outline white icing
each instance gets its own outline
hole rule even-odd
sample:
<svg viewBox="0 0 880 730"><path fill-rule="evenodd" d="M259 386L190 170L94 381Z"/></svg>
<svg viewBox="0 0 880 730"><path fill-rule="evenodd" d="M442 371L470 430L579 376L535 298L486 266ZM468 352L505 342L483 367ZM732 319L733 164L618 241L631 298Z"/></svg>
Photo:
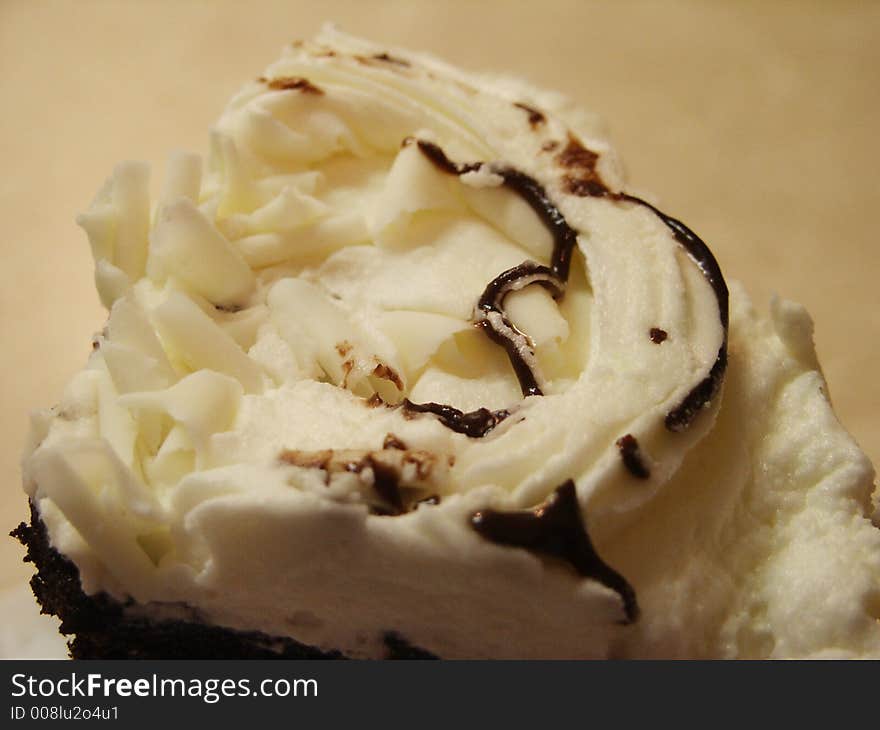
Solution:
<svg viewBox="0 0 880 730"><path fill-rule="evenodd" d="M278 635L360 656L380 655L386 630L445 657L757 656L880 655L877 607L880 535L866 519L872 469L836 421L825 396L803 308L776 301L770 319L754 314L741 290L733 291L729 374L725 391L681 434L666 430L663 419L709 372L723 339L717 300L705 277L655 214L639 205L566 193L563 170L545 142L565 144L572 132L600 156L597 169L612 189L621 187L612 153L592 118L572 111L559 98L513 81L462 73L434 59L400 51L409 67L373 58L387 49L325 29L315 42L291 49L233 99L212 132L210 159L175 152L151 218L145 165L121 164L81 219L96 260L96 285L111 317L86 370L75 376L56 411L36 416L24 476L57 548L77 561L85 589L157 604L185 601L219 624ZM623 628L620 596L560 562L486 541L471 528L469 517L480 508L534 508L571 477L596 549L634 585L643 613L637 624ZM534 211L502 182L506 165L535 177L579 236L565 297L557 302L540 285L522 287L505 301L511 327L490 312L496 329L514 332L546 395L524 399L504 351L475 326L475 303L490 279L528 259L548 264L554 241ZM367 405L377 395L387 403L438 401L463 409L510 409L512 414L483 439L452 432L431 415L408 417L401 408ZM408 501L438 493L443 501L392 517L369 514L369 505L389 507L376 487L380 468L396 469ZM490 162L460 177L438 170L408 138L435 141L455 162ZM635 436L651 478L640 481L626 471L614 442L626 433ZM547 120L534 129L516 101L539 107ZM648 337L653 326L670 334L660 346ZM390 433L406 447L385 446Z"/></svg>

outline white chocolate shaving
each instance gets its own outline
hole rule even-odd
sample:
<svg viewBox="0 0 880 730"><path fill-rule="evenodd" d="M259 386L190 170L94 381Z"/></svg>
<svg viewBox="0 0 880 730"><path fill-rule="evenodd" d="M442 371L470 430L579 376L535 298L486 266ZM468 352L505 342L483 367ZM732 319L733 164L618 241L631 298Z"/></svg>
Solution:
<svg viewBox="0 0 880 730"><path fill-rule="evenodd" d="M231 243L224 238L189 200L182 198L165 206L152 233L150 251L150 277L160 283L171 275L180 280L195 293L218 305L243 304L256 286L254 275L247 264Z"/></svg>
<svg viewBox="0 0 880 730"><path fill-rule="evenodd" d="M242 350L239 345L195 304L182 293L175 292L170 294L164 302L156 308L153 314L157 329L169 354L189 370L209 369L232 376L241 383L247 392L260 392L262 388L262 375L260 369Z"/></svg>

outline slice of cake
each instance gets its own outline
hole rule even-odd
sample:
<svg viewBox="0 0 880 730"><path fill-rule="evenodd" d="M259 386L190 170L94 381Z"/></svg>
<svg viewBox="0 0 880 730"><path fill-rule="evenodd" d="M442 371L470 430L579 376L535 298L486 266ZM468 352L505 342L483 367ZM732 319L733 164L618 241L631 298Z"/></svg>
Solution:
<svg viewBox="0 0 880 730"><path fill-rule="evenodd" d="M612 152L593 119L556 96L509 79L464 73L428 56L385 48L326 29L313 42L296 45L234 97L211 133L209 159L178 153L169 160L161 195L151 202L146 165L121 163L81 219L94 252L96 285L110 316L89 359L55 408L35 413L23 472L33 520L15 531L38 570L32 585L45 611L59 616L74 657L477 657L504 658L880 656L880 532L870 522L873 468L834 417L814 354L810 320L802 307L777 300L766 316L755 311L740 287L729 289L708 246L682 222L626 191Z"/></svg>

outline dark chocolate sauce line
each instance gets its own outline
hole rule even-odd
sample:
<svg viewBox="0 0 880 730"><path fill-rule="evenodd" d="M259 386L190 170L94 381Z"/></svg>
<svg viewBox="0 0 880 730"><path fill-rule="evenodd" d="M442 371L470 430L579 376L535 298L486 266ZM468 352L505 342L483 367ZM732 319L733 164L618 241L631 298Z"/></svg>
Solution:
<svg viewBox="0 0 880 730"><path fill-rule="evenodd" d="M535 129L546 122L546 117L541 111L527 104L519 102L514 102L514 106L526 112L528 116L528 121L531 128Z"/></svg>
<svg viewBox="0 0 880 730"><path fill-rule="evenodd" d="M504 348L520 386L523 396L542 396L543 392L538 384L534 367L529 361L534 358L534 353L528 345L526 336L521 333L502 313L501 321L496 327L490 319L481 319L478 324L492 341ZM530 354L527 358L523 353L521 348L527 348ZM510 332L515 334L506 334Z"/></svg>
<svg viewBox="0 0 880 730"><path fill-rule="evenodd" d="M707 376L694 387L677 407L668 413L665 419L665 425L668 430L674 432L680 432L685 430L699 413L712 401L719 391L727 366L727 335L725 330L724 342L720 348L715 361Z"/></svg>
<svg viewBox="0 0 880 730"><path fill-rule="evenodd" d="M492 172L502 177L504 186L515 192L530 206L552 235L554 243L550 268L563 284L568 278L571 256L577 241L577 232L569 226L562 214L549 198L541 184L527 174L509 167L492 167ZM480 169L484 163L480 162L459 164L451 161L440 147L433 143L418 139L419 149L436 167L449 174L460 175Z"/></svg>
<svg viewBox="0 0 880 730"><path fill-rule="evenodd" d="M489 338L504 347L519 382L524 396L543 395L535 376L534 360L533 343L530 337L517 328L507 317L503 308L503 301L508 294L536 283L546 288L555 299L563 296L564 290L554 272L549 268L531 261L527 261L522 264L507 270L491 281L478 301L476 309L476 323L483 328ZM527 358L523 353L524 349L530 354ZM490 317L493 312L496 316Z"/></svg>
<svg viewBox="0 0 880 730"><path fill-rule="evenodd" d="M545 189L533 178L513 168L494 166L491 171L501 176L504 186L516 193L531 207L553 236L554 246L549 268L529 261L502 273L488 284L476 307L478 322L490 338L505 348L524 395L541 395L533 370L519 348L531 341L508 320L502 305L507 294L534 283L547 287L556 299L563 297L577 235L547 196ZM526 512L479 511L472 516L472 525L480 535L499 544L527 548L567 560L583 576L591 578L616 591L622 599L627 624L637 620L639 613L635 592L626 579L601 559L587 534L579 508L574 482L569 479L540 507ZM587 176L565 178L570 192L635 203L649 208L670 229L712 287L718 301L723 340L715 362L707 376L667 416L664 423L669 431L683 431L718 392L727 364L728 291L716 260L706 244L682 222L635 196L610 192L595 170L596 155L570 140L562 161L569 167L586 169ZM506 411L491 412L484 408L468 413L437 403L417 404L404 400L405 412L432 413L447 427L471 437L482 437L510 413ZM439 169L454 176L481 169L483 163L453 163L438 145L419 139L419 150ZM637 440L629 433L616 442L625 467L637 478L646 479L651 475L641 456ZM655 328L649 333L653 342L663 342L667 333Z"/></svg>
<svg viewBox="0 0 880 730"><path fill-rule="evenodd" d="M681 431L687 428L696 416L715 396L720 388L727 365L728 309L728 290L717 261L706 244L686 225L638 197L623 193L612 193L594 170L597 155L571 139L559 163L578 169L583 168L590 174L591 185L577 193L638 204L648 208L665 224L698 267L712 288L718 301L723 337L715 362L706 377L691 390L681 403L667 414L665 424L669 431ZM529 339L511 324L503 309L503 300L506 294L528 284L523 279L536 273L528 262L503 272L489 283L479 301L478 308L484 315L478 322L491 339L505 348L524 396L542 395L533 368L523 355L522 346ZM554 243L549 273L546 266L539 281L558 298L563 295L577 238L577 232L570 227L559 210L549 199L544 188L533 178L513 168L493 166L491 171L501 176L504 186L516 193L530 206L551 233ZM437 144L417 139L420 151L440 170L453 175L479 170L484 163L454 163ZM492 312L498 312L494 325L484 316Z"/></svg>
<svg viewBox="0 0 880 730"><path fill-rule="evenodd" d="M550 200L544 188L533 178L513 168L499 168L492 171L502 176L505 186L515 192L528 204L551 233L554 243L550 267L563 285L568 279L572 254L577 242L577 232L571 228L560 211Z"/></svg>
<svg viewBox="0 0 880 730"><path fill-rule="evenodd" d="M721 322L726 331L728 325L728 289L717 261L708 246L688 227L681 221L666 214L651 204L635 196L621 192L612 195L613 199L636 203L650 209L672 232L674 237L684 248L703 274L713 289L718 299Z"/></svg>
<svg viewBox="0 0 880 730"><path fill-rule="evenodd" d="M503 272L490 282L485 289L478 302L478 308L488 310L499 308L507 294L535 283L545 287L555 299L561 298L564 292L557 275L549 268L529 260L517 266Z"/></svg>
<svg viewBox="0 0 880 730"><path fill-rule="evenodd" d="M526 548L568 561L580 575L597 581L618 593L622 600L625 617L624 624L634 623L640 614L634 589L623 576L602 560L594 547L585 527L578 502L574 483L570 478L556 489L549 499L534 510L510 512L488 509L472 514L471 525L483 537L501 545Z"/></svg>
<svg viewBox="0 0 880 730"><path fill-rule="evenodd" d="M481 408L474 411L465 412L448 405L433 403L416 404L405 398L402 404L405 413L430 413L436 416L443 425L452 430L472 438L479 438L484 436L511 414L506 410L491 411L485 408Z"/></svg>
<svg viewBox="0 0 880 730"><path fill-rule="evenodd" d="M727 366L728 329L729 321L729 292L718 263L708 246L688 227L682 222L664 213L654 206L638 197L623 193L615 193L612 198L635 203L648 208L670 229L674 237L690 256L712 288L717 298L720 320L723 331L723 339L714 363L707 376L693 388L678 406L668 413L664 424L669 431L678 432L685 430L693 420L716 396L721 386Z"/></svg>
<svg viewBox="0 0 880 730"><path fill-rule="evenodd" d="M420 150L433 164L444 172L454 175L461 175L467 172L479 170L483 163L479 162L475 163L465 163L459 164L452 161L439 146L431 142L424 140L417 140L417 144Z"/></svg>
<svg viewBox="0 0 880 730"><path fill-rule="evenodd" d="M537 381L532 357L524 356L524 350L529 350L529 338L512 325L503 308L503 302L506 295L532 283L539 283L550 291L557 299L562 297L569 274L572 253L576 244L577 234L568 224L559 210L549 199L543 187L533 178L517 170L507 167L493 167L492 171L501 177L505 186L520 196L533 210L551 233L554 243L550 266L542 266L529 261L501 273L487 285L477 305L477 322L491 339L505 349L524 397L543 394ZM484 163L455 163L434 143L418 140L419 149L436 167L447 174L460 175L480 169ZM487 316L494 311L500 317L492 318Z"/></svg>

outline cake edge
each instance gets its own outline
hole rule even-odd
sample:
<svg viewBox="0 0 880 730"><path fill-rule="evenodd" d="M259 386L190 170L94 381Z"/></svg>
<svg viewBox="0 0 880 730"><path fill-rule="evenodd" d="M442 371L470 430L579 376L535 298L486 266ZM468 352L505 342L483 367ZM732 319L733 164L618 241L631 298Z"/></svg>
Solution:
<svg viewBox="0 0 880 730"><path fill-rule="evenodd" d="M59 633L69 637L68 648L71 659L186 659L205 660L228 659L276 659L299 660L348 658L337 650L325 651L285 637L272 636L258 631L244 631L192 621L173 619L152 620L126 611L137 605L133 600L124 603L103 592L90 596L83 591L77 566L51 545L47 529L35 504L30 500L30 524L22 522L9 533L27 549L23 562L34 564L36 571L29 583L43 614L54 615L60 619ZM433 654L410 644L397 633L388 630L382 638L386 649L385 659L438 659Z"/></svg>

